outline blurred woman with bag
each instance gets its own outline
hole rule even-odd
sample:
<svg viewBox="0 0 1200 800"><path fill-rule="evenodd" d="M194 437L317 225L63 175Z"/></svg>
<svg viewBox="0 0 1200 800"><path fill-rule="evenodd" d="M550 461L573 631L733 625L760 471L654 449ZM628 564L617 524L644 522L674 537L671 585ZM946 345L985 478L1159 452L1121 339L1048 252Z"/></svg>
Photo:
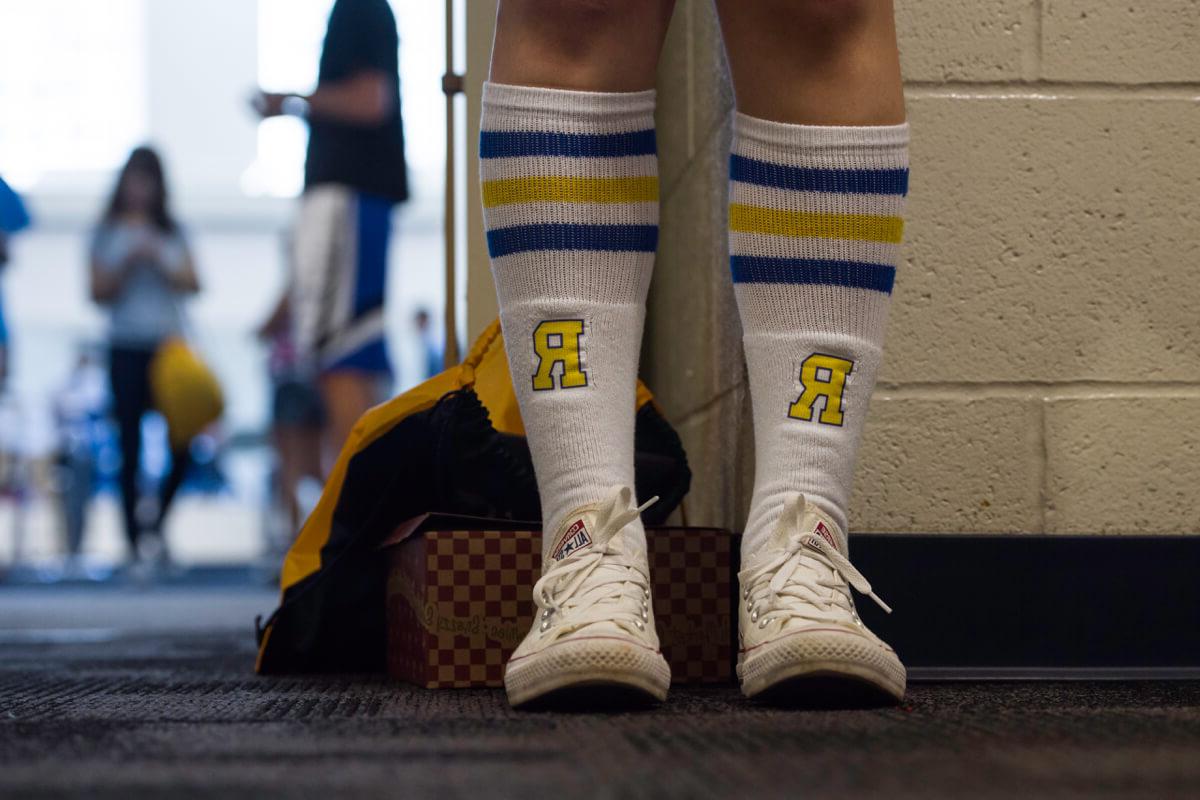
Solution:
<svg viewBox="0 0 1200 800"><path fill-rule="evenodd" d="M162 526L167 510L188 469L190 438L199 432L195 419L189 420L183 431L177 423L170 432L171 468L159 491L158 508L148 519L139 517L139 484L142 418L146 412L159 406L153 374L168 373L173 360L196 361L181 343L183 327L182 301L200 290L188 244L170 213L162 163L157 153L149 147L135 148L121 172L107 208L94 233L90 253L92 298L109 311L110 370L114 412L119 430L122 461L120 479L124 519L132 562L151 555L161 562L167 560ZM171 416L164 412L171 429ZM156 541L146 539L149 532Z"/></svg>

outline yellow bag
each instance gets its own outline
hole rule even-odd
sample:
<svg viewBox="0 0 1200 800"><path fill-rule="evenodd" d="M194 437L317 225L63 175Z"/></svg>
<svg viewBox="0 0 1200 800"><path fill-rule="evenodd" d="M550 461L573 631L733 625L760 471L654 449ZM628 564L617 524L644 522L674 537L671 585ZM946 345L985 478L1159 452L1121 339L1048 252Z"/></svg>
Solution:
<svg viewBox="0 0 1200 800"><path fill-rule="evenodd" d="M161 344L150 364L149 377L154 406L166 420L171 449L176 450L187 446L192 439L220 417L224 408L223 394L215 375L183 339L174 336Z"/></svg>

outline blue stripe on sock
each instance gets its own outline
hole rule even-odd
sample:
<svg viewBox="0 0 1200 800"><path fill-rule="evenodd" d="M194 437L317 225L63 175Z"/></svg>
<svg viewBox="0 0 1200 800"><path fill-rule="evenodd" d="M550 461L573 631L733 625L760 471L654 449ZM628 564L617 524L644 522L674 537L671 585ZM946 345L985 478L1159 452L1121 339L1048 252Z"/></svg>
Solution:
<svg viewBox="0 0 1200 800"><path fill-rule="evenodd" d="M895 267L888 265L838 260L795 258L774 258L736 255L731 257L731 269L734 283L825 284L868 289L890 294L894 286Z"/></svg>
<svg viewBox="0 0 1200 800"><path fill-rule="evenodd" d="M489 255L494 258L521 252L541 250L589 250L655 252L659 228L654 225L593 225L571 224L541 224L516 226L494 229L487 232Z"/></svg>
<svg viewBox="0 0 1200 800"><path fill-rule="evenodd" d="M841 193L898 195L906 195L908 187L908 169L825 169L797 167L762 161L734 154L730 158L730 180L783 189Z"/></svg>
<svg viewBox="0 0 1200 800"><path fill-rule="evenodd" d="M656 154L655 133L653 129L639 131L608 134L581 134L546 131L482 131L480 135L480 158L524 157L536 156L597 157L615 157Z"/></svg>

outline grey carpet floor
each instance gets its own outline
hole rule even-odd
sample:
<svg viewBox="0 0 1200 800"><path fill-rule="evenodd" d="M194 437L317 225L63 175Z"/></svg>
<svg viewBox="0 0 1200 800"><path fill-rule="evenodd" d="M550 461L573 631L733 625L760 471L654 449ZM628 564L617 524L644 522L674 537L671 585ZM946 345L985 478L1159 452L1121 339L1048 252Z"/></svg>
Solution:
<svg viewBox="0 0 1200 800"><path fill-rule="evenodd" d="M425 691L371 677L259 679L250 673L254 645L246 634L196 632L7 642L0 649L0 797L396 797L483 798L932 797L1200 797L1200 684L1183 682L1055 684L929 684L912 686L907 703L897 708L839 711L780 710L746 703L734 688L676 689L667 704L653 710L618 713L513 712L499 691Z"/></svg>

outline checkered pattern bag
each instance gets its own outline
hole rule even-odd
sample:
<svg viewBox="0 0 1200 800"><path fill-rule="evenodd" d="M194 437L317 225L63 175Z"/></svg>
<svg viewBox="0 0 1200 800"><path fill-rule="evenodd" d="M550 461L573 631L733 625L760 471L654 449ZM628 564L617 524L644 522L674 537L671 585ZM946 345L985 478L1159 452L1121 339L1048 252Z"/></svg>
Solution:
<svg viewBox="0 0 1200 800"><path fill-rule="evenodd" d="M388 668L394 677L429 688L502 687L504 665L527 631L535 613L530 589L540 575L540 532L524 530L428 530L393 547L388 586ZM676 683L727 682L732 677L731 597L731 536L717 529L649 529L648 535L657 627Z"/></svg>

